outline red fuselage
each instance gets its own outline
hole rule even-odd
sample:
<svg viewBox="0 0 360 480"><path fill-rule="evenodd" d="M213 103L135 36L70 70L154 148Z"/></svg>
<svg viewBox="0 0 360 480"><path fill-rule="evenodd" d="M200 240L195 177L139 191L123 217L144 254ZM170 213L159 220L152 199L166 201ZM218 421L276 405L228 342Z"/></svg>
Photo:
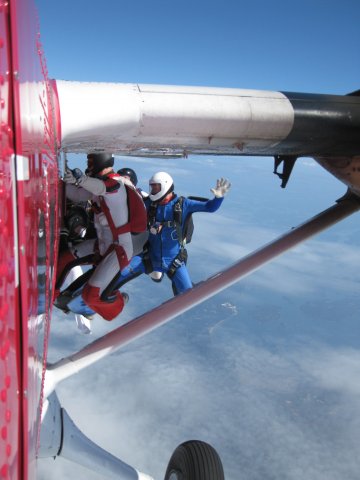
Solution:
<svg viewBox="0 0 360 480"><path fill-rule="evenodd" d="M57 120L52 98L51 84L48 80L38 32L35 7L32 2L20 0L0 4L0 114L1 118L0 223L1 246L0 253L0 478L25 479L35 478L36 459L42 400L41 389L47 349L54 263L57 246L54 233L57 229L56 206L58 188L57 139L60 133L56 128Z"/></svg>

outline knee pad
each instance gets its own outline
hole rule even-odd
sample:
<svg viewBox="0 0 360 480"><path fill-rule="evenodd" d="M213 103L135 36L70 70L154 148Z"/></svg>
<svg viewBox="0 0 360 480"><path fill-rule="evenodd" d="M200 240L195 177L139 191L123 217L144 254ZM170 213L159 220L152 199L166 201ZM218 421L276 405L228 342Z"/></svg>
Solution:
<svg viewBox="0 0 360 480"><path fill-rule="evenodd" d="M100 288L92 286L88 284L83 288L82 297L86 304L93 310L106 320L109 321L113 320L116 316L120 314L124 307L124 299L119 291L114 292L114 297L115 297L111 303L102 300L100 294Z"/></svg>

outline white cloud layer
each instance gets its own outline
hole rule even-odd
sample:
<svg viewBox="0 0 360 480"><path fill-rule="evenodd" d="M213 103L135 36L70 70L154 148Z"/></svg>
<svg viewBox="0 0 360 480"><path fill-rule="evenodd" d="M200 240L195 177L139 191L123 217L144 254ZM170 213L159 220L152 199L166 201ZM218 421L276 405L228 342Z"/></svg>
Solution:
<svg viewBox="0 0 360 480"><path fill-rule="evenodd" d="M216 448L223 460L226 480L304 480L357 480L360 467L358 448L360 440L360 389L359 385L360 359L358 246L355 242L356 220L351 219L301 246L194 309L61 384L58 389L59 399L77 425L94 441L126 462L158 479L163 478L170 455L179 443L194 438L209 442ZM178 192L203 195L217 176L228 176L234 186L217 214L196 216L194 240L189 247L189 268L195 282L202 280L276 237L295 225L330 205L339 195L331 180L321 176L321 170L308 160L299 165L290 197L278 192L263 179L265 169L259 170L251 160L244 169L241 162L233 160L221 164L200 159L194 162L195 172L203 172L201 185L190 179L187 169L174 168L171 161L165 166L175 178ZM172 288L166 278L159 286L143 276L126 285L131 299L122 315L111 324L96 318L92 337L77 335L75 323L71 316L54 315L51 336L50 360L57 359L75 351L99 336L170 297ZM39 480L77 479L96 480L101 477L59 458L39 461ZM306 201L294 194L311 167L311 176L323 180L325 200L318 198L318 187L310 183ZM131 164L140 170L146 165L141 161ZM254 195L255 186L261 193L262 199Z"/></svg>

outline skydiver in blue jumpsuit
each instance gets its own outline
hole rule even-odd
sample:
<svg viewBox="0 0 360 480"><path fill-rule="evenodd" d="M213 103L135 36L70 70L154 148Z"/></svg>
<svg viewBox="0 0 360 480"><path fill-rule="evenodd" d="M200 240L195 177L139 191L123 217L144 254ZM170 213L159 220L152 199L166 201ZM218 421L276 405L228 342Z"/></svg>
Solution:
<svg viewBox="0 0 360 480"><path fill-rule="evenodd" d="M174 188L173 180L170 175L164 172L158 172L152 176L149 182L150 190L149 197L145 203L148 211L149 229L149 256L152 268L154 272L161 272L167 275L172 282L174 294L179 294L193 287L186 265L186 256L184 259L182 253L183 249L179 237L178 232L174 224L174 206L178 200L178 196L173 192ZM193 213L198 212L215 212L223 202L224 196L230 188L230 183L224 179L219 179L215 188L211 189L215 196L212 200L202 201L184 198L182 208L182 219L181 232L188 216ZM136 268L144 271L144 261ZM150 215L153 208L155 210L154 214Z"/></svg>

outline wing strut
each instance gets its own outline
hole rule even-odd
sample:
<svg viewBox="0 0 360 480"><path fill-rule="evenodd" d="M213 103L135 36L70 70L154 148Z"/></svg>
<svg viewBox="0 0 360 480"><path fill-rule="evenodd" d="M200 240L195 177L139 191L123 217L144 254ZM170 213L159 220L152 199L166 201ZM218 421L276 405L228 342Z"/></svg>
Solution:
<svg viewBox="0 0 360 480"><path fill-rule="evenodd" d="M198 284L193 288L165 302L159 306L132 320L100 338L74 354L48 366L45 383L45 395L49 395L60 381L76 373L127 344L149 332L188 310L228 287L268 262L304 241L337 223L360 209L359 199L352 193L341 198L336 204L270 243L243 258L233 265Z"/></svg>
<svg viewBox="0 0 360 480"><path fill-rule="evenodd" d="M73 462L98 473L103 477L110 478L115 478L123 480L154 480L150 476L141 472L129 465L94 443L87 437L82 432L74 423L66 411L61 405L55 392L53 392L46 400L42 414L42 423L40 443L38 458L45 458L61 456Z"/></svg>

